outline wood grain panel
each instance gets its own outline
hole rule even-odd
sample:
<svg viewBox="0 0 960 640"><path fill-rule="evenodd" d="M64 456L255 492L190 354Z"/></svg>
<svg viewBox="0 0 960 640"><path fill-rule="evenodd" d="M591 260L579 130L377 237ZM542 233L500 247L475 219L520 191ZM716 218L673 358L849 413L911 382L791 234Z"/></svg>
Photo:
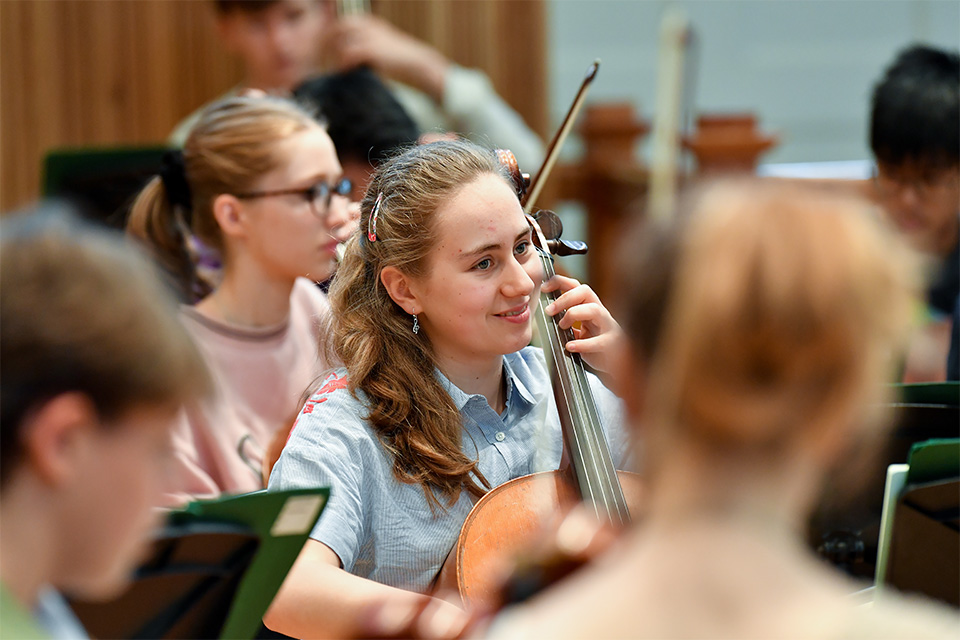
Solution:
<svg viewBox="0 0 960 640"><path fill-rule="evenodd" d="M0 0L0 210L7 211L33 201L39 194L41 163L47 151L56 147L98 145L142 145L161 143L180 119L240 81L240 65L225 54L214 35L212 2L189 0ZM544 0L393 0L373 3L373 11L436 47L457 63L486 70L497 89L541 135L547 135Z"/></svg>
<svg viewBox="0 0 960 640"><path fill-rule="evenodd" d="M0 4L0 206L5 212L34 200L39 194L42 160L47 151L56 147L98 145L142 145L162 142L176 123L194 108L236 83L241 75L239 65L227 57L213 37L211 6L208 2L148 0L50 0L42 1L3 0Z"/></svg>

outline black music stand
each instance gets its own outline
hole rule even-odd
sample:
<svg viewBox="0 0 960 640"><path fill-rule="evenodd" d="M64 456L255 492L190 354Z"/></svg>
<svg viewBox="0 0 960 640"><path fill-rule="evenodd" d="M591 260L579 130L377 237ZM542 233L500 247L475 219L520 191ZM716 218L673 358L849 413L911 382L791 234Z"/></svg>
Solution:
<svg viewBox="0 0 960 640"><path fill-rule="evenodd" d="M109 638L253 638L260 632L262 617L307 538L327 501L329 488L279 492L260 492L189 504L183 511L172 512L168 522L154 542L151 556L136 572L133 584L121 596L106 602L71 601L74 611L92 637Z"/></svg>
<svg viewBox="0 0 960 640"><path fill-rule="evenodd" d="M44 157L42 189L44 197L63 199L72 204L87 218L120 230L124 229L131 205L137 194L150 179L160 171L162 155L169 149L161 146L143 147L101 147L53 149Z"/></svg>

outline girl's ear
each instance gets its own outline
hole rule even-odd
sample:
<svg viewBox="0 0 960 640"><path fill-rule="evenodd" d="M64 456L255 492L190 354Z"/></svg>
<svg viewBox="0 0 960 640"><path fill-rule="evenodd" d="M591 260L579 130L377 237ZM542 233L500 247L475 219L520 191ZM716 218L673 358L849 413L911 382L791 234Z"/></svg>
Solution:
<svg viewBox="0 0 960 640"><path fill-rule="evenodd" d="M59 395L44 404L38 411L28 418L23 427L22 439L24 450L24 462L47 486L56 487L74 480L83 470L84 448L93 430L97 428L98 418L92 402L86 395L74 392Z"/></svg>
<svg viewBox="0 0 960 640"><path fill-rule="evenodd" d="M388 266L381 269L380 279L391 299L408 313L413 314L418 313L422 306L412 286L412 282L409 276L405 274L399 269L393 266Z"/></svg>
<svg viewBox="0 0 960 640"><path fill-rule="evenodd" d="M213 200L213 214L222 232L226 236L236 237L245 235L246 232L243 205L239 199L232 195L228 194L221 194Z"/></svg>

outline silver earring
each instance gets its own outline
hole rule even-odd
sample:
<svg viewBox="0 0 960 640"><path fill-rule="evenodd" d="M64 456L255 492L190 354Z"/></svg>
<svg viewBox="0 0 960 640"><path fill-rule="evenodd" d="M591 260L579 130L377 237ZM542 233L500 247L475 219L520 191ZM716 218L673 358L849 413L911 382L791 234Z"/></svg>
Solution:
<svg viewBox="0 0 960 640"><path fill-rule="evenodd" d="M413 325L412 330L414 334L418 334L419 330L419 323L417 314L412 314L413 318Z"/></svg>

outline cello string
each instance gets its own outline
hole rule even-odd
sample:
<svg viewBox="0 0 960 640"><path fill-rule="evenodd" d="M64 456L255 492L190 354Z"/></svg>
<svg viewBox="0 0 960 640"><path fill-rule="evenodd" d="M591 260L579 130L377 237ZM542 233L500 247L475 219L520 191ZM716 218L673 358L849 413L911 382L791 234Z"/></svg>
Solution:
<svg viewBox="0 0 960 640"><path fill-rule="evenodd" d="M582 361L578 354L566 354L564 346L567 340L572 339L572 332L561 330L555 322L551 322L549 333L552 359L558 373L566 370L568 375L558 375L561 386L560 392L569 409L578 413L577 419L571 422L571 460L585 499L593 504L598 516L605 515L610 521L623 523L629 518L619 481L605 442L595 402ZM542 266L548 278L554 274L552 262L545 252L541 254ZM559 358L569 358L564 363L560 362ZM605 513L600 515L601 506Z"/></svg>

